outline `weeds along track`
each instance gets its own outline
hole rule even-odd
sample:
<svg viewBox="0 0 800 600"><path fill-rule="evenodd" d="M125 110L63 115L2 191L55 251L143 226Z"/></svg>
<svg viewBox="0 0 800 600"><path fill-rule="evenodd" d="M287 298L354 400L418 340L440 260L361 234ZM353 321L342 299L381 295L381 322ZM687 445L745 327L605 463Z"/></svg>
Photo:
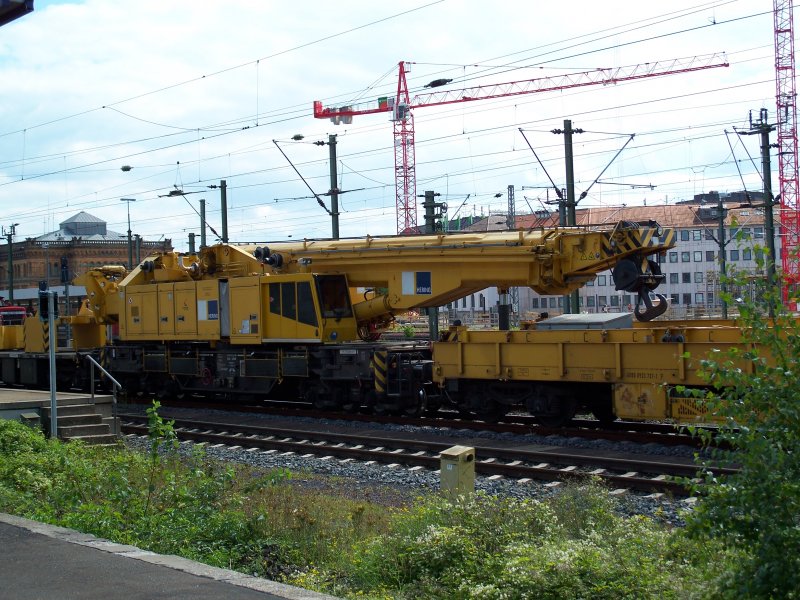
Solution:
<svg viewBox="0 0 800 600"><path fill-rule="evenodd" d="M488 443L472 440L426 440L414 435L395 431L378 433L374 430L355 433L330 432L322 422L317 426L304 423L301 428L224 423L190 419L175 419L174 427L179 439L196 443L243 448L255 452L282 453L312 460L360 461L371 464L380 463L391 466L436 471L440 469L440 452L458 444L468 445L475 448L475 474L491 478L511 478L523 483L532 480L553 482L595 476L617 491L629 490L678 496L688 496L687 488L675 478L696 476L697 466L690 460L673 457L637 455L621 456L617 453L541 446L533 449L530 444L516 445L505 442ZM122 433L147 436L147 418L140 415L121 415ZM719 473L731 472L720 468Z"/></svg>

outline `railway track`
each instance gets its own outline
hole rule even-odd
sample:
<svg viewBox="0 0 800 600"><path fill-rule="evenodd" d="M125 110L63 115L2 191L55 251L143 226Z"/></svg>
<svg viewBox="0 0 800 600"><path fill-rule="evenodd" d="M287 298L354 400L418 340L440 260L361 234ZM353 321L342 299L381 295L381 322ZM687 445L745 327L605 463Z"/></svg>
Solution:
<svg viewBox="0 0 800 600"><path fill-rule="evenodd" d="M220 403L181 401L177 402L162 402L164 406L244 412L285 417L303 417L345 421L368 422L383 424L408 425L423 427L432 426L457 430L490 431L500 433L550 435L588 439L602 439L612 441L626 441L644 444L653 443L668 446L686 446L701 447L702 443L698 437L689 435L678 425L663 423L620 421L606 423L586 418L576 418L567 426L554 428L539 425L531 415L511 414L496 423L462 418L454 411L441 411L435 415L415 417L334 411L321 411L310 408L299 408L296 403L275 402L256 405L235 405Z"/></svg>
<svg viewBox="0 0 800 600"><path fill-rule="evenodd" d="M363 433L337 433L311 427L289 429L284 426L274 427L200 421L192 419L175 419L174 426L179 439L214 445L235 446L257 451L289 453L308 458L354 460L433 470L440 468L440 452L458 443L454 441L436 441L401 435L385 436L374 431ZM674 478L695 476L698 467L689 461L661 456L622 457L599 453L578 452L567 449L533 449L527 446L479 444L469 443L476 451L475 473L488 477L509 477L524 483L531 480L555 482L595 476L616 490L636 490L655 494L688 495L685 486ZM147 418L141 415L121 415L123 433L147 435ZM720 469L720 473L730 472L730 469Z"/></svg>

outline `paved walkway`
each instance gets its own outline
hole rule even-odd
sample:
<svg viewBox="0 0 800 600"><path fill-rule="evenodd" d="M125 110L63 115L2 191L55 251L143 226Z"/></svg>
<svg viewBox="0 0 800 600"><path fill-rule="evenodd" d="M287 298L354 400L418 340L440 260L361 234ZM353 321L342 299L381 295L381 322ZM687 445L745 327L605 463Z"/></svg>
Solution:
<svg viewBox="0 0 800 600"><path fill-rule="evenodd" d="M109 600L113 599L138 600L171 599L180 600L338 600L334 597L316 593L173 556L160 555L74 531L0 513L0 597L4 600Z"/></svg>

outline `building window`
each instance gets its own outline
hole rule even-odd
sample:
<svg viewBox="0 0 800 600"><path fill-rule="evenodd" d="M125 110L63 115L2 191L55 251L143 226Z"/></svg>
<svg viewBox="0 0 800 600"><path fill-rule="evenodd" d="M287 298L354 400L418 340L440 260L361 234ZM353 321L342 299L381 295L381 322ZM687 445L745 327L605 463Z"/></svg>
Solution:
<svg viewBox="0 0 800 600"><path fill-rule="evenodd" d="M695 272L694 275L694 282L697 283L703 283L703 272Z"/></svg>
<svg viewBox="0 0 800 600"><path fill-rule="evenodd" d="M531 299L531 308L538 309L539 307L539 301L538 297L535 297Z"/></svg>
<svg viewBox="0 0 800 600"><path fill-rule="evenodd" d="M702 237L702 230L693 230L692 233L692 237L693 241L701 241Z"/></svg>
<svg viewBox="0 0 800 600"><path fill-rule="evenodd" d="M624 294L623 297L623 303L627 305L631 304L632 303L632 299L631 295L627 294Z"/></svg>
<svg viewBox="0 0 800 600"><path fill-rule="evenodd" d="M739 250L730 250L730 261L734 262L735 261L739 261Z"/></svg>
<svg viewBox="0 0 800 600"><path fill-rule="evenodd" d="M687 251L683 251L685 252L681 252L681 262L690 262L691 254Z"/></svg>
<svg viewBox="0 0 800 600"><path fill-rule="evenodd" d="M694 251L693 256L694 263L695 262L702 262L703 258L702 253L702 251Z"/></svg>
<svg viewBox="0 0 800 600"><path fill-rule="evenodd" d="M705 240L714 240L714 235L712 230L710 229L706 229L704 233L704 236Z"/></svg>
<svg viewBox="0 0 800 600"><path fill-rule="evenodd" d="M715 260L715 252L711 250L707 250L709 251L706 251L706 262L714 262Z"/></svg>
<svg viewBox="0 0 800 600"><path fill-rule="evenodd" d="M688 306L691 305L691 294L689 293L685 293L682 295L683 303L683 304Z"/></svg>
<svg viewBox="0 0 800 600"><path fill-rule="evenodd" d="M586 286L594 286L594 280L589 280L591 281L587 281Z"/></svg>
<svg viewBox="0 0 800 600"><path fill-rule="evenodd" d="M600 307L606 306L607 304L607 297L605 296L599 296L598 299L598 303Z"/></svg>
<svg viewBox="0 0 800 600"><path fill-rule="evenodd" d="M679 274L675 272L671 272L669 275L669 283L672 284L678 284L679 282Z"/></svg>
<svg viewBox="0 0 800 600"><path fill-rule="evenodd" d="M672 263L677 263L678 261L678 253L676 252L669 252L669 262Z"/></svg>
<svg viewBox="0 0 800 600"><path fill-rule="evenodd" d="M682 283L691 283L691 274L687 272L681 273L682 277Z"/></svg>
<svg viewBox="0 0 800 600"><path fill-rule="evenodd" d="M764 237L764 228L762 227L755 227L754 230L754 238L759 239L763 239Z"/></svg>
<svg viewBox="0 0 800 600"><path fill-rule="evenodd" d="M558 308L562 308L563 304L563 296L560 296L556 297L557 302L557 306Z"/></svg>
<svg viewBox="0 0 800 600"><path fill-rule="evenodd" d="M695 304L702 306L704 303L704 293L700 292L699 292L695 294Z"/></svg>
<svg viewBox="0 0 800 600"><path fill-rule="evenodd" d="M750 228L742 228L741 231L742 235L742 239L748 240L751 239L751 232Z"/></svg>
<svg viewBox="0 0 800 600"><path fill-rule="evenodd" d="M554 297L550 297L549 300L549 307L552 308L556 308L556 298Z"/></svg>
<svg viewBox="0 0 800 600"><path fill-rule="evenodd" d="M594 307L595 305L595 300L594 296L591 296L591 295L587 297L587 307Z"/></svg>
<svg viewBox="0 0 800 600"><path fill-rule="evenodd" d="M752 259L752 250L749 248L747 248L742 250L742 259L745 261L751 261Z"/></svg>
<svg viewBox="0 0 800 600"><path fill-rule="evenodd" d="M688 230L681 230L680 233L680 240L683 241L689 241L690 237L690 231Z"/></svg>
<svg viewBox="0 0 800 600"><path fill-rule="evenodd" d="M606 281L607 276L605 275L601 275L597 276L598 286L604 286L607 284Z"/></svg>
<svg viewBox="0 0 800 600"><path fill-rule="evenodd" d="M713 292L708 292L707 295L707 305L709 306L713 306L714 304L714 296Z"/></svg>
<svg viewBox="0 0 800 600"><path fill-rule="evenodd" d="M739 229L735 227L733 227L729 229L729 239L734 239L738 236Z"/></svg>
<svg viewBox="0 0 800 600"><path fill-rule="evenodd" d="M620 304L619 300L619 296L615 295L611 296L610 301L611 306L618 307Z"/></svg>
<svg viewBox="0 0 800 600"><path fill-rule="evenodd" d="M670 301L672 305L679 305L680 303L679 298L679 294L675 293L670 295Z"/></svg>

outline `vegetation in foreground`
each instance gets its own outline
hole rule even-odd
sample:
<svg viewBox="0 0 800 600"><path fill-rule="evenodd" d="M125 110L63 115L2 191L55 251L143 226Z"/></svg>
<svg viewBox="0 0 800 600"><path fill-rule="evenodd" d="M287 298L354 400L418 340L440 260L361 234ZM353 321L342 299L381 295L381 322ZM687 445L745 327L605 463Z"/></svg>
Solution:
<svg viewBox="0 0 800 600"><path fill-rule="evenodd" d="M748 301L729 293L722 295L725 301L738 307L745 344L741 349L714 353L701 359L699 365L712 388L723 392L692 393L723 422L716 439L725 442L734 452L713 450L710 460L702 465L702 478L695 488L704 498L688 520L688 533L698 540L711 539L741 553L741 561L719 580L718 595L733 598L800 598L800 401L800 319L787 311L781 299L780 281L770 286L768 281L750 278L747 273L734 273L727 281L728 288L739 293L750 289L753 298ZM729 476L715 475L710 462L739 467L739 473ZM766 252L758 247L760 267L765 271ZM711 441L708 434L700 433L707 443Z"/></svg>
<svg viewBox="0 0 800 600"><path fill-rule="evenodd" d="M53 441L19 423L0 421L0 510L166 553L170 553L351 598L376 599L677 598L800 598L800 408L798 404L800 341L797 318L784 313L776 291L765 289L756 294L760 301L738 306L747 341L754 343L742 350L697 359L715 393L697 395L724 423L722 436L735 450L740 473L722 478L701 464L703 477L696 490L703 496L684 529L670 529L643 517L621 518L606 491L591 482L569 488L547 502L522 501L478 495L450 500L436 496L421 498L411 507L393 509L294 487L287 471L264 472L209 460L200 450L179 454L172 426L159 418L156 405L149 411L151 443L149 453L96 449ZM730 453L716 453L715 460L731 460Z"/></svg>
<svg viewBox="0 0 800 600"><path fill-rule="evenodd" d="M154 407L150 412L151 447L148 452L95 448L53 441L19 423L0 420L0 510L71 528L163 553L178 554L189 558L351 598L684 598L710 596L714 580L736 556L716 545L690 539L680 530L670 530L645 518L619 518L606 491L591 483L570 487L548 503L476 496L451 500L436 496L420 499L412 507L394 508L312 492L294 485L286 471L263 473L244 466L211 461L200 451L179 454L170 424L161 420Z"/></svg>

